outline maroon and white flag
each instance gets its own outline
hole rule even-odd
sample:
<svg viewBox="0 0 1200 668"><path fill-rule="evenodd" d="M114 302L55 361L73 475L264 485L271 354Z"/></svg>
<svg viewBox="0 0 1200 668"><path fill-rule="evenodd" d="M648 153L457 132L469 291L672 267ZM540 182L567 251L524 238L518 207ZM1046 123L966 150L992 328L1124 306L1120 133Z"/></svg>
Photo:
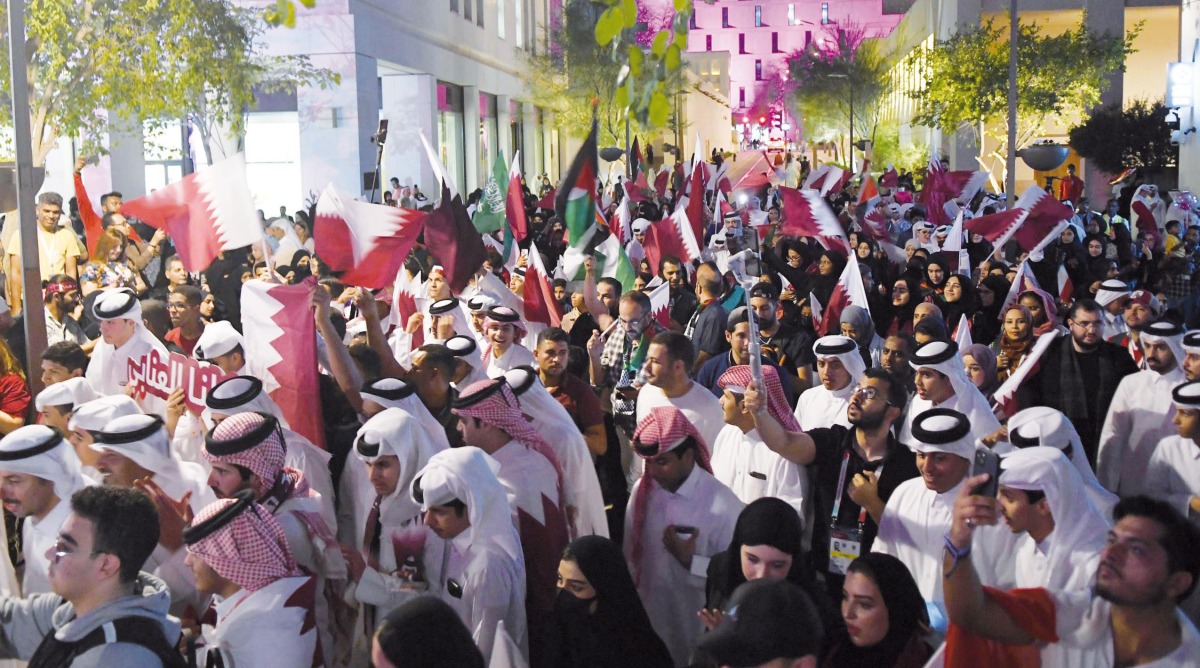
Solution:
<svg viewBox="0 0 1200 668"><path fill-rule="evenodd" d="M392 313L393 324L400 330L404 330L411 316L422 311L417 302L426 297L420 274L411 278L406 269L402 266L396 275L392 294L393 298ZM424 327L419 327L412 335L411 349L415 350L424 344Z"/></svg>
<svg viewBox="0 0 1200 668"><path fill-rule="evenodd" d="M316 342L311 294L317 279L310 277L300 284L290 285L270 283L255 279L243 284L241 299L246 358L261 369L264 388L280 408L292 429L324 448L325 438L319 393Z"/></svg>
<svg viewBox="0 0 1200 668"><path fill-rule="evenodd" d="M520 150L515 153L509 173L509 181L507 189L505 214L515 241L520 244L528 234L528 228L521 179L520 162Z"/></svg>
<svg viewBox="0 0 1200 668"><path fill-rule="evenodd" d="M860 271L856 253L850 253L846 264L833 290L824 310L824 319L839 324L842 311L849 305L859 306L869 311L870 307Z"/></svg>
<svg viewBox="0 0 1200 668"><path fill-rule="evenodd" d="M975 218L965 223L966 229L973 233L980 234L998 248L1002 247L1011 237L1023 250L1031 251L1050 235L1061 222L1070 218L1072 214L1071 210L1037 186L1030 186L1011 208L1004 211Z"/></svg>
<svg viewBox="0 0 1200 668"><path fill-rule="evenodd" d="M668 328L670 324L669 304L670 298L669 290L670 286L668 282L663 281L656 277L661 283L650 292L649 295L651 302L651 311L652 315L664 328Z"/></svg>
<svg viewBox="0 0 1200 668"><path fill-rule="evenodd" d="M421 232L426 214L413 210L358 201L334 188L331 183L323 192L318 200L314 221L315 252L334 270L344 272L339 280L345 284L377 289L383 288L393 281Z"/></svg>
<svg viewBox="0 0 1200 668"><path fill-rule="evenodd" d="M562 318L559 305L553 294L553 288L540 254L535 244L531 243L528 253L528 260L523 288L524 317L529 322L537 322L556 327L560 326Z"/></svg>
<svg viewBox="0 0 1200 668"><path fill-rule="evenodd" d="M137 218L157 229L165 229L170 236L187 271L196 272L206 269L220 253L248 246L262 240L263 231L257 220L255 204L247 183L245 157L239 153L147 195L124 203L121 210L125 215Z"/></svg>
<svg viewBox="0 0 1200 668"><path fill-rule="evenodd" d="M684 262L690 262L700 258L700 249L693 232L685 210L681 209L663 219L653 223L647 228L643 247L651 267L657 270L661 258L670 255L678 258Z"/></svg>
<svg viewBox="0 0 1200 668"><path fill-rule="evenodd" d="M832 210L816 190L798 190L781 186L779 190L783 205L781 214L782 222L779 232L784 235L835 238L845 239L845 232ZM843 245L848 249L848 241Z"/></svg>

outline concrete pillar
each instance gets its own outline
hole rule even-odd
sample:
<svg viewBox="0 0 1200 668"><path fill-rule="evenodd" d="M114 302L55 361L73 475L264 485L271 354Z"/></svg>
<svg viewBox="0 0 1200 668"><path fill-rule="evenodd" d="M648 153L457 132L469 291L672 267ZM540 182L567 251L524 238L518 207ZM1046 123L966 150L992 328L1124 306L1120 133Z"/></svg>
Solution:
<svg viewBox="0 0 1200 668"><path fill-rule="evenodd" d="M426 137L435 147L438 141L437 112L437 81L435 77L425 74L390 74L382 77L382 108L380 116L389 120L389 131L385 149L382 171L382 182L386 185L393 176L406 186L416 184L425 193L437 192L434 174L418 134L423 132Z"/></svg>
<svg viewBox="0 0 1200 668"><path fill-rule="evenodd" d="M365 195L363 176L366 171L374 172L377 148L368 140L378 130L379 102L376 59L356 54L335 53L326 55L312 55L313 66L329 68L341 74L342 84L325 90L301 87L297 92L300 144L301 183L302 193L321 192L330 183L343 192Z"/></svg>
<svg viewBox="0 0 1200 668"><path fill-rule="evenodd" d="M495 151L502 153L511 166L515 152L513 148L513 135L511 125L513 120L511 112L511 97L502 95L496 95L497 137L493 140L496 142Z"/></svg>
<svg viewBox="0 0 1200 668"><path fill-rule="evenodd" d="M546 172L546 163L543 155L539 148L544 145L544 139L537 136L538 129L535 110L532 104L526 102L522 107L522 116L520 120L523 130L524 144L523 151L528 155L524 162L527 169L536 176Z"/></svg>
<svg viewBox="0 0 1200 668"><path fill-rule="evenodd" d="M1194 134L1189 136L1190 141L1179 147L1179 160L1178 164L1179 176L1178 186L1180 190L1189 190L1194 193L1200 190L1200 141ZM1193 3L1183 3L1181 10L1180 61L1195 62L1194 54L1197 49L1197 44L1200 39L1200 7ZM1196 126L1196 115L1193 108L1180 110L1180 128L1185 129Z"/></svg>
<svg viewBox="0 0 1200 668"><path fill-rule="evenodd" d="M110 133L109 158L112 171L111 176L112 190L121 192L126 201L146 194L146 178L143 133L140 123L130 123L112 127ZM99 206L99 196L104 193L88 193L93 200L94 205Z"/></svg>
<svg viewBox="0 0 1200 668"><path fill-rule="evenodd" d="M461 186L463 196L481 187L486 181L486 176L481 175L481 163L480 124L481 120L478 87L470 86L463 86L464 108L463 117L465 138L464 147L464 158L466 177L466 183Z"/></svg>
<svg viewBox="0 0 1200 668"><path fill-rule="evenodd" d="M1086 13L1086 27L1094 33L1108 33L1115 39L1122 39L1125 31L1125 3L1108 0L1083 0L1083 8ZM1108 175L1101 172L1085 160L1083 176L1087 195L1097 210L1103 207L1111 192L1111 188L1107 185ZM1118 71L1110 75L1108 88L1101 95L1100 107L1123 103L1123 72ZM1185 24L1188 10L1186 6L1182 9L1185 18L1181 22L1181 26ZM1165 70L1163 76L1165 80Z"/></svg>

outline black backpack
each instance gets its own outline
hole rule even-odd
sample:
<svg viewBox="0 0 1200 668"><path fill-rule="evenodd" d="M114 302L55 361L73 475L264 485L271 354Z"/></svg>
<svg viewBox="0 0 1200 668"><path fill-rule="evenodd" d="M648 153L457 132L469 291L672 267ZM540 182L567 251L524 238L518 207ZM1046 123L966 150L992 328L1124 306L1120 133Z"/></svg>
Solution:
<svg viewBox="0 0 1200 668"><path fill-rule="evenodd" d="M47 634L28 663L28 668L60 668L71 665L75 658L95 647L112 642L119 642L135 644L146 648L159 658L164 668L187 668L188 665L176 647L169 643L163 635L162 626L159 620L142 616L129 616L110 621L97 628L77 642L65 642L57 640L54 633ZM109 633L113 639L109 640Z"/></svg>

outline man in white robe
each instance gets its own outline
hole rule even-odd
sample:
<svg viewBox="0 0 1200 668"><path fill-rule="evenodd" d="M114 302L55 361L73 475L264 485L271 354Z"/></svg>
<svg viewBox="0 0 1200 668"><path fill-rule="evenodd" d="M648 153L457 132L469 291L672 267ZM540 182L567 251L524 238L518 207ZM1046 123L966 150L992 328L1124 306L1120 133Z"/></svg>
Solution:
<svg viewBox="0 0 1200 668"><path fill-rule="evenodd" d="M329 527L336 530L336 519L334 509L334 487L329 467L330 453L318 447L302 435L291 430L279 407L266 392L261 380L252 376L233 376L225 379L212 388L205 397L206 406L201 416L204 425L210 429L218 425L224 419L242 412L261 412L273 416L277 421L285 443L285 466L301 471L309 487L317 493L322 517Z"/></svg>
<svg viewBox="0 0 1200 668"><path fill-rule="evenodd" d="M1175 386L1185 381L1180 362L1185 358L1182 342L1184 331L1181 326L1167 321L1161 321L1145 326L1140 337L1147 368L1122 379L1115 393L1101 433L1097 457L1097 477L1106 488L1121 497L1154 493L1148 485L1147 471L1151 456L1158 443L1174 433L1172 422L1175 406L1171 392Z"/></svg>
<svg viewBox="0 0 1200 668"><path fill-rule="evenodd" d="M460 418L464 444L480 448L501 464L496 475L515 501L516 516L524 559L526 578L526 616L530 638L542 638L543 623L553 611L558 579L558 566L563 550L569 541L566 516L563 503L564 472L554 451L522 413L517 399L503 377L477 383L464 389L454 403L454 412ZM536 657L539 646L533 643L531 650Z"/></svg>
<svg viewBox="0 0 1200 668"><path fill-rule="evenodd" d="M685 665L704 627L696 613L704 604L707 573L710 557L728 548L742 503L732 491L712 476L706 443L693 424L676 407L662 406L652 409L633 434L633 447L639 458L645 459L645 471L632 492L625 520L625 556L651 624L672 655L676 665Z"/></svg>
<svg viewBox="0 0 1200 668"><path fill-rule="evenodd" d="M117 418L105 426L103 431L93 432L90 448L100 454L96 465L103 484L139 488L147 491L158 501L181 509L186 505L195 514L217 498L207 483L207 472L198 464L182 461L172 452L162 417L140 414ZM165 531L160 534L160 542L144 568L161 578L172 591L172 614L178 614L190 606L198 610L200 602L193 574L184 563L185 553L181 537Z"/></svg>
<svg viewBox="0 0 1200 668"><path fill-rule="evenodd" d="M1153 452L1147 473L1147 487L1151 496L1169 504L1189 519L1193 525L1200 527L1200 381L1193 381L1178 386L1172 391L1176 412L1173 422L1177 433L1162 440ZM1200 595L1194 591L1180 606L1194 623L1200 623Z"/></svg>
<svg viewBox="0 0 1200 668"><path fill-rule="evenodd" d="M1095 300L1102 308L1102 338L1107 341L1124 336L1130 332L1129 327L1124 318L1124 305L1129 300L1131 292L1127 284L1117 279L1109 279L1102 281L1096 292Z"/></svg>
<svg viewBox="0 0 1200 668"><path fill-rule="evenodd" d="M221 420L205 437L204 456L211 468L208 483L218 498L229 498L244 490L253 492L255 502L274 515L284 532L291 552L300 566L316 578L317 595L314 608L324 652L334 664L350 657L348 632L350 609L343 604L347 578L346 562L338 548L334 528L325 520L325 502L298 469L286 465L286 450L288 446L278 419L266 412L239 412Z"/></svg>
<svg viewBox="0 0 1200 668"><path fill-rule="evenodd" d="M1011 445L1020 448L1043 446L1059 449L1077 470L1083 482L1085 491L1094 507L1107 517L1111 517L1111 512L1118 499L1100 484L1087 459L1080 436L1071 422L1061 411L1043 406L1036 406L1021 411L1009 418L1007 425L1008 440ZM998 443L993 449L1002 454L1002 444Z"/></svg>
<svg viewBox="0 0 1200 668"><path fill-rule="evenodd" d="M215 624L204 624L197 649L197 665L252 666L326 666L318 647L318 634L312 605L316 582L300 570L290 550L283 530L272 514L254 502L251 493L243 491L240 497L217 500L203 509L184 533L188 553L187 562L201 591L214 596Z"/></svg>
<svg viewBox="0 0 1200 668"><path fill-rule="evenodd" d="M794 414L803 430L830 427L834 425L850 426L846 414L855 380L861 377L866 365L859 351L857 342L849 337L838 335L830 335L819 338L813 347L817 362L818 377L822 383L807 390L800 395Z"/></svg>
<svg viewBox="0 0 1200 668"><path fill-rule="evenodd" d="M92 313L99 322L102 340L96 343L85 376L97 393L104 395L124 394L128 380L128 364L130 360L137 360L152 351L156 351L166 358L168 354L165 347L143 324L140 304L133 292L127 289L105 289L95 300L92 307ZM139 402L148 413L165 414L165 400L148 395Z"/></svg>
<svg viewBox="0 0 1200 668"><path fill-rule="evenodd" d="M504 379L519 401L521 410L553 451L563 471L562 505L568 521L569 534L572 539L586 535L608 536L608 525L598 478L586 441L566 410L548 391L535 371L529 367L519 367L506 373Z"/></svg>
<svg viewBox="0 0 1200 668"><path fill-rule="evenodd" d="M1005 523L1017 538L1015 560L1015 584L1017 588L1043 588L1055 591L1073 591L1087 588L1100 560L1110 526L1106 516L1089 501L1081 476L1059 449L1034 445L1011 453L1003 458L998 500ZM1042 666L1069 666L1082 665L1077 651L1059 644L1052 644L1041 647Z"/></svg>
<svg viewBox="0 0 1200 668"><path fill-rule="evenodd" d="M82 377L74 377L48 386L39 393L35 400L35 407L41 417L41 424L57 429L64 434L69 433L69 422L75 408L99 397L86 379Z"/></svg>
<svg viewBox="0 0 1200 668"><path fill-rule="evenodd" d="M527 335L528 329L518 313L513 309L506 306L494 306L488 309L484 322L484 329L488 344L483 355L483 360L488 376L494 378L518 366L531 366L535 364L534 354L519 342Z"/></svg>
<svg viewBox="0 0 1200 668"><path fill-rule="evenodd" d="M921 477L908 480L899 485L885 505L872 551L892 555L901 560L910 571L929 607L931 623L937 630L945 630L941 566L943 539L950 525L954 500L972 468L976 449L970 423L962 413L947 408L935 408L918 415L912 424L912 439L907 443L915 452ZM987 552L994 563L984 571L986 583L1009 587L1013 578L1011 560L1013 539L992 526L989 533L998 540Z"/></svg>
<svg viewBox="0 0 1200 668"><path fill-rule="evenodd" d="M355 654L368 649L377 621L393 609L429 588L427 576L429 565L441 561L446 544L424 525L419 505L413 501L410 491L412 481L433 455L448 448L444 440L436 441L418 425L415 416L400 408L389 408L369 419L357 433L354 455L367 467L370 494L374 497L354 518L354 543L346 548L353 582L349 593L359 604L364 623L357 625L365 633L356 633Z"/></svg>
<svg viewBox="0 0 1200 668"><path fill-rule="evenodd" d="M744 395L752 380L751 369L747 364L729 367L718 379L718 386L724 391L720 400L726 425L718 435L713 448L711 463L714 477L733 491L743 503L748 504L759 498L770 496L782 499L794 507L801 518L805 517L805 506L809 491L808 471L805 467L791 463L769 448L757 430L754 417L745 407ZM770 415L787 431L800 431L799 425L790 411L776 369L765 365L762 369Z"/></svg>
<svg viewBox="0 0 1200 668"><path fill-rule="evenodd" d="M104 430L106 426L118 418L130 415L140 415L144 413L133 399L123 394L100 397L76 407L68 422L67 437L81 462L83 475L100 482L101 476L95 466L100 454L91 448L94 439L93 434Z"/></svg>
<svg viewBox="0 0 1200 668"><path fill-rule="evenodd" d="M433 456L413 481L412 496L425 514L425 524L440 538L448 542L441 563L427 564L430 590L453 608L472 635L487 661L491 660L497 625L502 621L508 633L525 655L529 646L525 612L525 569L519 534L513 520L514 509L497 474L500 464L478 448L465 446L442 451Z"/></svg>
<svg viewBox="0 0 1200 668"><path fill-rule="evenodd" d="M910 363L915 371L916 396L911 401L899 435L899 440L906 445L913 446L912 426L914 419L929 409L936 408L950 409L965 415L970 426L972 441L983 438L995 432L1000 426L987 399L966 376L965 367L956 343L936 340L922 345L914 354Z"/></svg>
<svg viewBox="0 0 1200 668"><path fill-rule="evenodd" d="M73 449L60 432L44 425L26 425L0 439L0 493L5 509L22 519L22 549L25 564L22 582L22 596L51 591L48 574L51 559L47 556L58 537L59 528L70 512L70 497L78 490L95 483L82 474L79 460Z"/></svg>

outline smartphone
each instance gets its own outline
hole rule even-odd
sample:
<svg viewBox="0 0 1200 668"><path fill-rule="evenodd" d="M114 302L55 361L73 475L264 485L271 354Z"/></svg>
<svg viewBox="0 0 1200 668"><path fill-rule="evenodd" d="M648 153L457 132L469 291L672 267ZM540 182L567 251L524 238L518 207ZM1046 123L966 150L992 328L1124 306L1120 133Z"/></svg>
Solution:
<svg viewBox="0 0 1200 668"><path fill-rule="evenodd" d="M461 599L464 593L462 585L453 579L448 579L446 583L447 591L452 596Z"/></svg>
<svg viewBox="0 0 1200 668"><path fill-rule="evenodd" d="M1000 457L990 449L983 448L976 450L972 476L986 473L990 476L987 481L975 487L972 491L972 495L985 496L995 498L998 493L998 480L1000 472Z"/></svg>

